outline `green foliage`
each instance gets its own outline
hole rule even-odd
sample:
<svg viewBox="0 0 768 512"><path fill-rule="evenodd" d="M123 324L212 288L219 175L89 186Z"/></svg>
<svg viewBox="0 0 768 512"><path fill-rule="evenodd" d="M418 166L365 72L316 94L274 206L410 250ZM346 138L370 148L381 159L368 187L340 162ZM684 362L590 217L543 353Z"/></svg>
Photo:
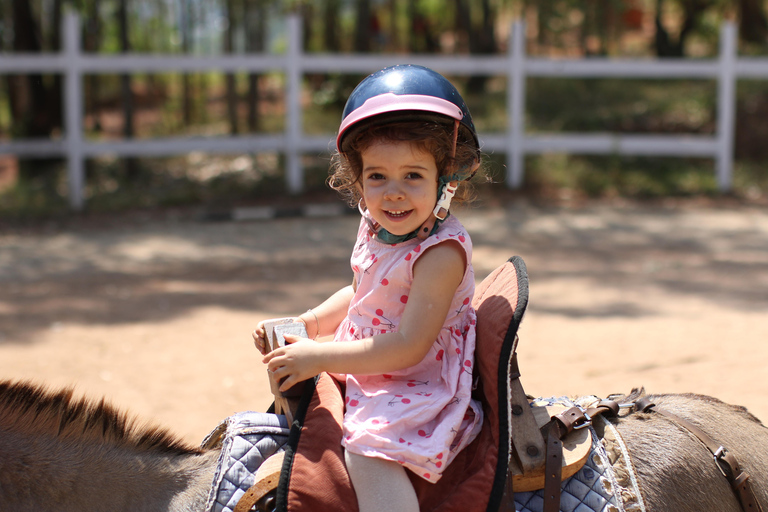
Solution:
<svg viewBox="0 0 768 512"><path fill-rule="evenodd" d="M564 131L611 132L659 132L712 133L715 119L716 83L712 81L698 80L577 79L556 79L530 78L527 84L527 129L531 132Z"/></svg>
<svg viewBox="0 0 768 512"><path fill-rule="evenodd" d="M677 38L688 7L698 5L694 28L683 47L688 57L710 57L716 54L722 20L734 10L730 0L687 2L680 0L540 0L502 0L464 1L470 20L458 18L460 2L429 0L370 2L368 6L378 18L383 32L395 27L373 46L385 51L407 53L413 44L412 19L414 12L426 16L435 51L467 52L469 39L481 37L484 4L494 21L494 48L504 52L510 20L525 13L529 26L529 50L533 56L577 56L592 53L618 55L654 55L653 19L660 5L662 20L671 38ZM247 43L260 38L270 53L284 52L285 40L275 28L288 11L303 15L308 52L326 52L326 27L333 26L342 51L352 51L355 32L358 27L357 0L229 0L139 0L127 2L130 48L136 52L222 54L226 34L232 30L234 52L244 52ZM579 79L529 78L526 85L526 132L715 133L716 82L703 80ZM86 208L97 211L201 204L208 205L270 201L285 194L283 157L273 154L224 157L193 155L171 159L93 160L88 162ZM135 138L195 135L212 136L236 133L276 133L284 130L283 75L267 72L258 78L257 126L248 126L249 78L244 72L234 75L238 109L234 119L228 118L225 75L216 72L188 74L190 96L185 103L181 74L132 75ZM592 197L614 196L649 197L716 193L713 162L708 159L543 155L526 158L526 193L565 191ZM741 80L738 84L735 193L748 198L768 195L768 144L768 82ZM67 183L63 162L49 163L29 159L23 163L21 182L0 193L0 215L30 214L51 215L66 211ZM330 72L306 77L303 132L312 135L331 134L337 127L345 100L361 76ZM120 76L99 75L87 78L89 94L85 101L87 138L94 140L122 139L123 108ZM501 132L507 127L506 78L449 77L463 93L481 133ZM68 0L81 14L84 44L99 54L121 52L117 2ZM8 85L0 89L0 137L24 136L22 118L14 119ZM30 0L44 50L57 47L52 28L52 7L40 0ZM328 158L305 156L309 192L323 190ZM629 4L641 7L644 25L640 29L624 26L622 14ZM768 54L768 45L757 37L740 43L741 54ZM494 181L504 181L504 154L489 156ZM267 20L267 33L257 33L250 23L261 16ZM186 50L181 45L185 23L191 38ZM335 24L326 24L325 12L334 12ZM0 34L7 50L11 41L8 31ZM53 75L40 82L51 90ZM0 9L0 23L12 10ZM190 105L189 118L184 118L184 104Z"/></svg>
<svg viewBox="0 0 768 512"><path fill-rule="evenodd" d="M592 198L613 197L651 198L672 196L713 195L718 193L713 161L709 160L682 158L599 156L571 156L560 154L547 154L527 158L527 187L545 194L556 194L566 192L570 195L581 195Z"/></svg>

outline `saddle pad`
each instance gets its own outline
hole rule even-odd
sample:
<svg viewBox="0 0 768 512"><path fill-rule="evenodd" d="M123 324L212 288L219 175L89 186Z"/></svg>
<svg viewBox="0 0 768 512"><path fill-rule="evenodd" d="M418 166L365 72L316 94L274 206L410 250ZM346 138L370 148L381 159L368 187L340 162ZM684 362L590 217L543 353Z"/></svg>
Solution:
<svg viewBox="0 0 768 512"><path fill-rule="evenodd" d="M590 453L584 466L573 476L562 482L560 512L626 512L622 499L621 487L618 482L614 465L616 458L612 461L594 429L590 427L592 435L592 445ZM516 512L543 512L543 490L528 492L515 492L514 499ZM571 407L577 404L564 397L556 398L536 399L532 404L545 406L556 405Z"/></svg>
<svg viewBox="0 0 768 512"><path fill-rule="evenodd" d="M222 422L203 442L203 447L210 448L221 446L221 450L216 471L205 509L206 512L232 512L238 501L254 483L256 473L260 465L270 456L283 450L288 440L289 426L284 416L275 414L247 411L231 416Z"/></svg>

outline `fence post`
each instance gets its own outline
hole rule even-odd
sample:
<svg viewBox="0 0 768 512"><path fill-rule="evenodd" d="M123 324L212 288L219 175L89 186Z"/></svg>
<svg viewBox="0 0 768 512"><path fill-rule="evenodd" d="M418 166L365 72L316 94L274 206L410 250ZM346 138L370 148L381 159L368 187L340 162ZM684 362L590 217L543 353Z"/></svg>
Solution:
<svg viewBox="0 0 768 512"><path fill-rule="evenodd" d="M718 147L716 160L718 189L722 192L730 191L732 184L733 158L734 152L736 100L736 85L735 66L738 50L737 28L733 21L728 20L722 23L720 33L719 59L717 122L717 131Z"/></svg>
<svg viewBox="0 0 768 512"><path fill-rule="evenodd" d="M508 187L514 189L522 187L524 176L524 151L523 144L525 125L525 52L525 23L517 19L512 25L511 42L508 52L509 62L507 69L507 79L508 87L507 96L509 146L507 150L507 168L506 179Z"/></svg>
<svg viewBox="0 0 768 512"><path fill-rule="evenodd" d="M74 12L70 11L65 14L63 21L63 36L62 44L66 65L63 96L64 100L65 130L65 147L67 163L70 207L77 211L82 210L84 205L83 193L84 189L84 171L82 118L83 112L82 71L80 65L80 29L79 16Z"/></svg>
<svg viewBox="0 0 768 512"><path fill-rule="evenodd" d="M301 161L300 144L302 137L302 117L301 104L303 40L301 20L297 14L292 14L287 17L287 30L288 36L286 74L286 136L285 140L286 168L286 182L288 190L291 194L297 194L303 191L304 186L303 171Z"/></svg>

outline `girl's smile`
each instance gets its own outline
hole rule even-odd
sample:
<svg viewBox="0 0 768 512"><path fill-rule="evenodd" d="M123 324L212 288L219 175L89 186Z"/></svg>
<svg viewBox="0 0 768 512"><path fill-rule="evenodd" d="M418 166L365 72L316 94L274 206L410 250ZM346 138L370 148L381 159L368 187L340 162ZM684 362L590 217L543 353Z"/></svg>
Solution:
<svg viewBox="0 0 768 512"><path fill-rule="evenodd" d="M373 144L361 152L362 160L361 193L371 217L385 229L395 235L405 235L418 229L431 215L437 200L438 180L438 172L434 158L430 153L410 142L380 141Z"/></svg>

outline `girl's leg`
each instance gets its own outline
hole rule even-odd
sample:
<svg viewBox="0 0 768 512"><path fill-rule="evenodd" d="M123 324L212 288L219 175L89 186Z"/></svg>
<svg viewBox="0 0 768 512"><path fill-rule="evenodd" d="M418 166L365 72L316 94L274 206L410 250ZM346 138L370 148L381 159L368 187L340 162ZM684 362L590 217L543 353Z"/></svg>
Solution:
<svg viewBox="0 0 768 512"><path fill-rule="evenodd" d="M419 507L416 494L404 468L398 463L382 459L362 456L346 451L345 456L348 471L357 496L360 512L419 512Z"/></svg>

